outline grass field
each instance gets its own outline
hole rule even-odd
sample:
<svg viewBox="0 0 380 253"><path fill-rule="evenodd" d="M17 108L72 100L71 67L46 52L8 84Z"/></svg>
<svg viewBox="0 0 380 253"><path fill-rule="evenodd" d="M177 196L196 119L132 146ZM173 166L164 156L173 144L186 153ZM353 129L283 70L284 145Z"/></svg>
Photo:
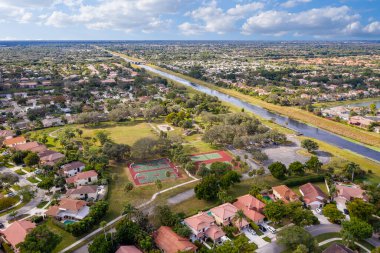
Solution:
<svg viewBox="0 0 380 253"><path fill-rule="evenodd" d="M148 65L150 66L168 73L198 84L209 87L213 89L235 97L256 105L260 106L264 108L289 117L318 127L349 138L371 146L380 147L380 137L378 134L359 129L326 119L322 118L311 113L307 111L294 107L285 107L269 103L266 102L248 95L243 94L235 90L224 88L218 87L210 83L199 80L194 78L152 65Z"/></svg>
<svg viewBox="0 0 380 253"><path fill-rule="evenodd" d="M61 236L62 240L61 241L54 250L53 253L55 253L59 252L68 246L74 243L77 239L77 238L72 235L68 232L54 224L50 217L45 223L49 230L56 234Z"/></svg>

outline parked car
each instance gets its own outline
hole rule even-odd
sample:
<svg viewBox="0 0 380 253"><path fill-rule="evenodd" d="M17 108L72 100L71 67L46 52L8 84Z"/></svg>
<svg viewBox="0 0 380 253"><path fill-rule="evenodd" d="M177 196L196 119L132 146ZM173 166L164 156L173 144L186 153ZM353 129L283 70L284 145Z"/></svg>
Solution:
<svg viewBox="0 0 380 253"><path fill-rule="evenodd" d="M256 235L256 233L252 228L248 227L247 230L249 232L254 235Z"/></svg>
<svg viewBox="0 0 380 253"><path fill-rule="evenodd" d="M5 227L3 223L0 223L0 229L3 229Z"/></svg>
<svg viewBox="0 0 380 253"><path fill-rule="evenodd" d="M267 230L264 226L259 224L258 226L261 232L263 232L263 233L267 231Z"/></svg>
<svg viewBox="0 0 380 253"><path fill-rule="evenodd" d="M349 215L349 211L346 209L342 210L344 211L344 214Z"/></svg>
<svg viewBox="0 0 380 253"><path fill-rule="evenodd" d="M316 212L319 214L323 213L321 212L323 211L319 208L316 208Z"/></svg>
<svg viewBox="0 0 380 253"><path fill-rule="evenodd" d="M270 226L267 226L267 229L273 234L277 233L276 232L276 229Z"/></svg>
<svg viewBox="0 0 380 253"><path fill-rule="evenodd" d="M14 194L16 193L10 192L5 196L10 197L12 197L16 195Z"/></svg>

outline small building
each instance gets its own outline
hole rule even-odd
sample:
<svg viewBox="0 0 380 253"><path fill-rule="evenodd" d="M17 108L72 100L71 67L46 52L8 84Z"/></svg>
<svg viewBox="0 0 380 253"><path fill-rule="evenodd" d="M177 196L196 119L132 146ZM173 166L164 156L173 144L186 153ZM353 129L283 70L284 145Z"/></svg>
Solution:
<svg viewBox="0 0 380 253"><path fill-rule="evenodd" d="M64 199L61 199L58 205L51 206L45 213L48 216L54 217L58 220L63 220L67 219L76 220L81 220L86 217L89 213L90 210L85 201L81 200L75 200L67 198L62 198Z"/></svg>
<svg viewBox="0 0 380 253"><path fill-rule="evenodd" d="M81 172L72 177L67 178L66 181L67 184L73 184L76 186L78 186L92 184L96 183L98 180L98 174L95 170L91 170L89 171Z"/></svg>
<svg viewBox="0 0 380 253"><path fill-rule="evenodd" d="M74 176L80 172L82 172L85 167L85 164L79 161L75 161L64 165L61 167L63 175L66 177L70 177Z"/></svg>
<svg viewBox="0 0 380 253"><path fill-rule="evenodd" d="M341 244L335 243L334 243L331 245L323 251L321 252L324 253L354 253L354 251Z"/></svg>
<svg viewBox="0 0 380 253"><path fill-rule="evenodd" d="M281 200L285 203L293 202L294 201L298 201L299 199L298 195L285 185L281 185L273 187L272 186L273 194L277 200Z"/></svg>
<svg viewBox="0 0 380 253"><path fill-rule="evenodd" d="M182 237L178 235L169 227L165 226L161 226L154 234L154 240L158 248L162 250L162 252L167 253L189 252L196 252L197 248L194 244L193 244L186 238Z"/></svg>
<svg viewBox="0 0 380 253"><path fill-rule="evenodd" d="M303 197L303 200L307 206L312 207L310 208L315 209L321 207L322 207L327 200L327 195L317 186L310 183L308 183L299 187L300 192Z"/></svg>
<svg viewBox="0 0 380 253"><path fill-rule="evenodd" d="M117 253L144 253L136 247L132 245L133 246L120 246L116 252Z"/></svg>
<svg viewBox="0 0 380 253"><path fill-rule="evenodd" d="M265 204L256 198L252 196L249 194L237 198L237 201L233 203L234 206L240 210L242 210L247 218L256 223L260 223L264 221L265 216L262 214L264 210L265 206Z"/></svg>
<svg viewBox="0 0 380 253"><path fill-rule="evenodd" d="M12 223L9 227L4 230L0 232L5 242L9 243L14 250L15 252L19 252L16 245L24 241L27 234L31 232L36 226L35 224L29 221L25 220L19 220L21 221L16 221Z"/></svg>
<svg viewBox="0 0 380 253"><path fill-rule="evenodd" d="M25 137L21 136L17 136L19 137L9 138L4 140L3 145L4 145L8 147L13 147L20 144L25 144L26 142L26 141Z"/></svg>
<svg viewBox="0 0 380 253"><path fill-rule="evenodd" d="M98 194L97 185L83 185L81 186L76 187L78 188L69 189L66 193L66 197L72 199L78 199L85 200L90 199L97 200Z"/></svg>

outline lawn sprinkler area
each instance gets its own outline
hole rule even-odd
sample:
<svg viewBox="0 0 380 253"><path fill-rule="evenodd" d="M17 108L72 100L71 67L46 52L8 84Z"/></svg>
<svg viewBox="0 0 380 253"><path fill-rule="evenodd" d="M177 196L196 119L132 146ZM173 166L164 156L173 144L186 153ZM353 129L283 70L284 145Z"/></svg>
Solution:
<svg viewBox="0 0 380 253"><path fill-rule="evenodd" d="M177 167L167 158L162 158L164 159L160 159L142 162L137 163L133 163L129 166L129 170L132 176L133 180L136 185L141 185L145 184L154 183L157 179L162 181L170 179L175 179L181 177ZM170 175L168 177L168 171Z"/></svg>
<svg viewBox="0 0 380 253"><path fill-rule="evenodd" d="M199 168L200 164L206 164L207 167L209 167L212 163L217 162L223 162L230 163L230 165L233 158L226 152L224 151L213 151L211 152L196 154L191 156L191 159Z"/></svg>

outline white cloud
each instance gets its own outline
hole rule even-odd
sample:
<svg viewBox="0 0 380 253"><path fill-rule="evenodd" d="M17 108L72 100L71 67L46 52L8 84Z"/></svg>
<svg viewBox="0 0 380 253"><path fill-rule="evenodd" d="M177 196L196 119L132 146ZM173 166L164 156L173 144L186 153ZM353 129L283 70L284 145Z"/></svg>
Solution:
<svg viewBox="0 0 380 253"><path fill-rule="evenodd" d="M25 23L29 22L32 18L33 17L32 13L23 8L19 8L11 5L5 2L0 2L0 22L4 22L13 21L20 23Z"/></svg>
<svg viewBox="0 0 380 253"><path fill-rule="evenodd" d="M181 0L168 0L164 1L156 0L108 0L106 1L101 1L96 5L86 5L82 3L79 8L78 12L71 14L64 13L60 11L56 11L44 19L44 24L47 25L58 27L66 26L74 24L83 24L88 28L97 30L106 29L119 30L127 32L135 31L150 32L157 30L167 29L168 26L172 20L166 18L162 18L162 16L174 13L177 10ZM82 1L65 0L66 4L69 2L73 3L77 3Z"/></svg>
<svg viewBox="0 0 380 253"><path fill-rule="evenodd" d="M276 35L280 34L282 35L290 33L294 34L295 33L304 35L319 36L339 35L349 25L359 20L359 15L352 13L349 7L345 6L333 7L317 8L295 13L280 11L276 11L272 10L263 12L249 18L242 27L242 32L245 34L257 34Z"/></svg>
<svg viewBox="0 0 380 253"><path fill-rule="evenodd" d="M282 7L287 8L292 8L298 5L298 4L307 3L311 2L311 0L289 0L281 4Z"/></svg>
<svg viewBox="0 0 380 253"><path fill-rule="evenodd" d="M260 9L264 8L264 4L260 2L254 2L242 5L238 4L236 6L225 11L221 8L219 8L216 0L214 0L186 14L186 15L190 17L195 21L194 23L186 22L183 23L178 26L179 29L183 34L188 35L200 34L206 32L221 34L235 30L235 25L237 21L245 18L247 14L250 14Z"/></svg>
<svg viewBox="0 0 380 253"><path fill-rule="evenodd" d="M373 22L364 27L363 30L364 32L375 35L380 35L380 22L376 21L374 22Z"/></svg>

